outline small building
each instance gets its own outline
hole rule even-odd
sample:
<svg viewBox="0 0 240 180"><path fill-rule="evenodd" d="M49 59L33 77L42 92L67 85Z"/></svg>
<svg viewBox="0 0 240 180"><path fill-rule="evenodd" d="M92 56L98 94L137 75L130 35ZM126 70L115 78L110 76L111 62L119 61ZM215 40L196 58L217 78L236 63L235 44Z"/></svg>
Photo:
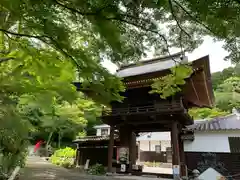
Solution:
<svg viewBox="0 0 240 180"><path fill-rule="evenodd" d="M98 125L93 127L96 129L96 135L94 136L78 137L76 140L72 141L77 145L77 149L76 162L77 166L84 166L87 160L89 159L89 165L93 165L97 163L107 166L108 162L108 146L110 131L110 126L105 124L101 124L103 125ZM119 139L117 135L114 136L113 158L113 162L116 161L117 157L117 148L119 145Z"/></svg>
<svg viewBox="0 0 240 180"><path fill-rule="evenodd" d="M194 138L186 138L188 135L185 133L184 149L186 161L189 170L198 169L202 173L208 169L211 168L223 175L230 177L236 174L239 174L239 176L233 178L237 180L240 179L240 123L240 114L238 111L234 111L233 113L224 117L220 117L209 120L202 121L198 121L193 125L187 127L187 130L189 133L189 137L193 137L191 132L194 132Z"/></svg>
<svg viewBox="0 0 240 180"><path fill-rule="evenodd" d="M106 124L101 124L103 125L97 125L93 127L96 129L96 136L104 136L108 135L109 137L110 133L110 126Z"/></svg>
<svg viewBox="0 0 240 180"><path fill-rule="evenodd" d="M170 132L149 132L151 133L146 133L142 135L137 138L137 142L139 149L139 153L138 160L141 162L166 162L171 163L172 161L171 142L171 137Z"/></svg>
<svg viewBox="0 0 240 180"><path fill-rule="evenodd" d="M149 133L140 133L138 137L137 136L136 141L138 148L138 157L137 155L138 162L167 162L171 163L172 162L171 143L171 137L170 132L151 132ZM93 127L96 129L96 136L100 137L101 136L109 136L110 134L110 126L106 124L101 124L103 125L98 125Z"/></svg>

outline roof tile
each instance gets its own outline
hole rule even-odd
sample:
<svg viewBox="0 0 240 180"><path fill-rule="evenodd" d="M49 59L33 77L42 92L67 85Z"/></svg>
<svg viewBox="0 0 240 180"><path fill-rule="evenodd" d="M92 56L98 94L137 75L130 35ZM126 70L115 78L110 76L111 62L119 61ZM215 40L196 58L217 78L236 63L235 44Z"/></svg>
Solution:
<svg viewBox="0 0 240 180"><path fill-rule="evenodd" d="M195 124L188 126L187 125L187 130L202 131L210 131L227 130L240 130L240 117L236 114L232 114L224 117L218 117L210 120L200 121L195 122Z"/></svg>

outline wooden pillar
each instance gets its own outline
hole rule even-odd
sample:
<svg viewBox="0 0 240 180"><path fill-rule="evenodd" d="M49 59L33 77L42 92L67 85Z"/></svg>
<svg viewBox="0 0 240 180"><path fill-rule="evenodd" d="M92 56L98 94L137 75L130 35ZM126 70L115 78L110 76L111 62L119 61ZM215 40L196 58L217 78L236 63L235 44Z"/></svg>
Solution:
<svg viewBox="0 0 240 180"><path fill-rule="evenodd" d="M173 172L173 176L174 180L175 180L179 179L180 175L180 161L179 144L179 135L178 122L176 121L175 120L172 124L171 135L172 151L172 158Z"/></svg>
<svg viewBox="0 0 240 180"><path fill-rule="evenodd" d="M187 168L185 159L184 146L184 140L182 140L180 134L179 137L179 146L180 160L181 167L180 168L181 172L179 173L181 173L181 177L186 176L187 176Z"/></svg>
<svg viewBox="0 0 240 180"><path fill-rule="evenodd" d="M134 132L132 132L128 135L130 136L129 141L129 152L130 158L129 156L130 160L129 158L130 162L130 172L132 169L132 165L135 165L136 163L136 156L137 152L136 145L136 136Z"/></svg>
<svg viewBox="0 0 240 180"><path fill-rule="evenodd" d="M77 144L76 156L75 161L75 166L78 167L79 167L80 157L80 153L79 144Z"/></svg>
<svg viewBox="0 0 240 180"><path fill-rule="evenodd" d="M123 147L129 147L129 142L131 138L130 135L130 130L129 126L125 125L124 125L122 126L121 126L119 130L120 140L120 146Z"/></svg>
<svg viewBox="0 0 240 180"><path fill-rule="evenodd" d="M131 172L132 168L131 170L131 166L132 162L131 164L132 156L131 158L132 150L132 134L131 127L129 125L125 124L126 125L121 126L119 130L120 136L120 146L123 147L128 148L129 152L129 157L128 155L129 161L129 166L127 165L129 168L126 169L127 172Z"/></svg>
<svg viewBox="0 0 240 180"><path fill-rule="evenodd" d="M140 146L140 142L139 140L137 144L138 150L137 148L138 152L138 155L137 160L140 165L141 160L140 157L141 159L140 152L141 154Z"/></svg>
<svg viewBox="0 0 240 180"><path fill-rule="evenodd" d="M108 149L108 170L107 168L108 173L112 173L112 163L113 153L114 139L114 129L111 125L110 130L110 135Z"/></svg>
<svg viewBox="0 0 240 180"><path fill-rule="evenodd" d="M83 151L80 150L79 153L79 164L80 166L84 166L85 162L84 163L84 158Z"/></svg>

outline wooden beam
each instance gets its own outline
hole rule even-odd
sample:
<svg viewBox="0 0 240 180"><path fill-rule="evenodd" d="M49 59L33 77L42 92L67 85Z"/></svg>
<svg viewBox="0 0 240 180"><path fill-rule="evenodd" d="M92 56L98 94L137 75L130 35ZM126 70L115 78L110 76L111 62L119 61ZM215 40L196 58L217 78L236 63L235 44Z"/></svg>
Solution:
<svg viewBox="0 0 240 180"><path fill-rule="evenodd" d="M136 125L144 125L155 124L159 124L157 125L164 124L162 125L172 123L172 121L170 120L159 120L161 121L157 120L149 120L147 121L134 121L124 122L120 124L119 125L123 124L122 125L126 124L133 125L133 126Z"/></svg>
<svg viewBox="0 0 240 180"><path fill-rule="evenodd" d="M207 96L208 97L209 105L212 106L213 104L209 94L208 88L206 75L204 71L202 71L204 82L204 84Z"/></svg>
<svg viewBox="0 0 240 180"><path fill-rule="evenodd" d="M173 152L172 156L173 172L173 178L174 180L178 180L180 177L180 161L179 144L179 135L178 122L176 121L175 120L172 124L171 136L172 150L172 154Z"/></svg>
<svg viewBox="0 0 240 180"><path fill-rule="evenodd" d="M148 127L144 128L143 127L141 128L133 128L133 130L135 133L150 132L162 132L171 131L171 128L169 127L161 127L151 128L153 127L149 128Z"/></svg>
<svg viewBox="0 0 240 180"><path fill-rule="evenodd" d="M193 81L192 78L190 78L191 84L193 88L195 94L197 98L198 102L200 102L200 98L199 97L196 89Z"/></svg>
<svg viewBox="0 0 240 180"><path fill-rule="evenodd" d="M114 129L111 125L110 130L110 136L108 148L108 173L112 173L112 163L113 153L114 139Z"/></svg>

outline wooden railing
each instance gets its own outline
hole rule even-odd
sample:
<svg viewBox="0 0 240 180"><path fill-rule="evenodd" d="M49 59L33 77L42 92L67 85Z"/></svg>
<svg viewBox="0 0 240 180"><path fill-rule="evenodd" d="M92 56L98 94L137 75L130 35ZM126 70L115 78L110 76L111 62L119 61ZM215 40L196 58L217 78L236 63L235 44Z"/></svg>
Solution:
<svg viewBox="0 0 240 180"><path fill-rule="evenodd" d="M183 105L181 101L175 101L171 103L157 103L152 105L144 106L131 107L121 108L103 109L103 116L113 116L126 115L130 115L139 114L159 112L159 113L164 112L168 112L184 110L184 109Z"/></svg>

